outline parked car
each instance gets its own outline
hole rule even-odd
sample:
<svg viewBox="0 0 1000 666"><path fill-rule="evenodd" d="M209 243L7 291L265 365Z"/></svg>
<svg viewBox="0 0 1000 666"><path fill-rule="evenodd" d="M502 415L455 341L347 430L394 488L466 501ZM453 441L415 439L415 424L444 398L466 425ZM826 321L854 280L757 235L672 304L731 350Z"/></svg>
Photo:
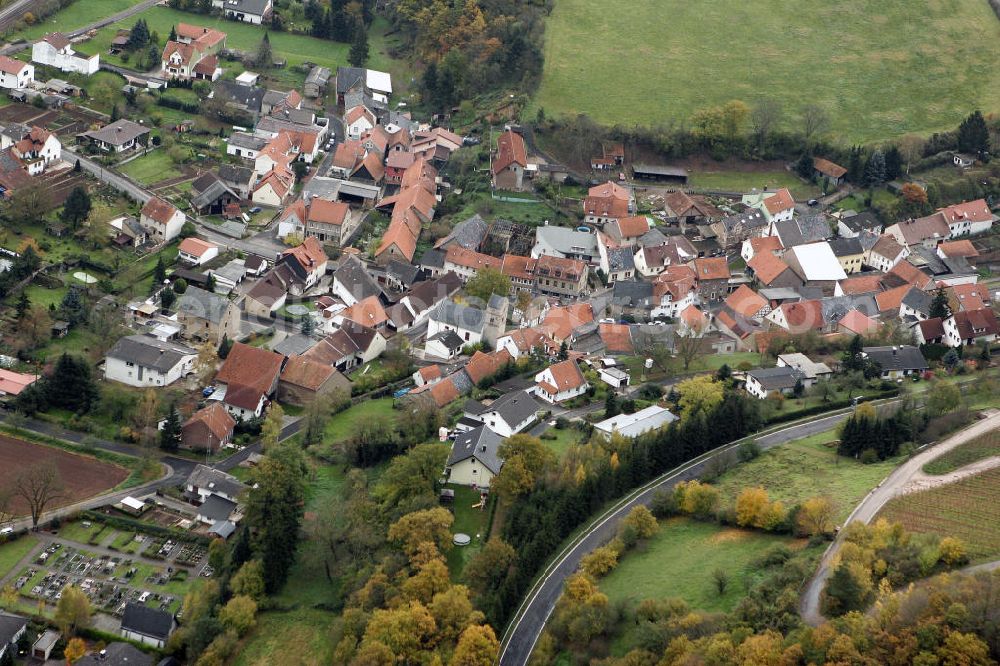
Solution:
<svg viewBox="0 0 1000 666"><path fill-rule="evenodd" d="M477 137L467 136L463 138L463 145L468 146L472 146L481 144L481 139Z"/></svg>
<svg viewBox="0 0 1000 666"><path fill-rule="evenodd" d="M202 392L202 396L206 398L210 396L215 392L216 388L217 387L211 386L209 386L204 388Z"/></svg>
<svg viewBox="0 0 1000 666"><path fill-rule="evenodd" d="M816 199L811 199L806 203L810 206L817 206L820 202Z"/></svg>
<svg viewBox="0 0 1000 666"><path fill-rule="evenodd" d="M257 206L250 208L248 212L251 214L255 214L261 212L262 208L258 206Z"/></svg>

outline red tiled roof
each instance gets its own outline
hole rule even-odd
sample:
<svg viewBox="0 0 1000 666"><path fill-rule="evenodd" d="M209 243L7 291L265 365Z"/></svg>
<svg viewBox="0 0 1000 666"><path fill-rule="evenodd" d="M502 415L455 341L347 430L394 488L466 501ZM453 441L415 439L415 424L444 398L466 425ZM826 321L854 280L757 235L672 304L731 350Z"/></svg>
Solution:
<svg viewBox="0 0 1000 666"><path fill-rule="evenodd" d="M493 161L493 173L497 174L515 164L525 167L527 166L527 151L523 136L507 129L498 139L498 148L497 155Z"/></svg>
<svg viewBox="0 0 1000 666"><path fill-rule="evenodd" d="M793 303L784 303L779 308L783 313L789 330L793 332L822 328L824 324L821 303L817 300L809 300Z"/></svg>
<svg viewBox="0 0 1000 666"><path fill-rule="evenodd" d="M781 259L768 252L764 252L755 255L747 264L753 271L756 278L762 283L766 285L770 284L785 271L789 269L788 265Z"/></svg>
<svg viewBox="0 0 1000 666"><path fill-rule="evenodd" d="M773 215L777 214L794 207L794 200L787 188L781 188L766 198L763 203L767 210Z"/></svg>
<svg viewBox="0 0 1000 666"><path fill-rule="evenodd" d="M227 384L226 402L237 406L251 409L256 408L260 398L270 390L279 374L285 357L272 351L235 342L216 377L216 381Z"/></svg>
<svg viewBox="0 0 1000 666"><path fill-rule="evenodd" d="M634 348L631 337L631 330L629 326L624 324L603 323L599 325L599 334L606 347L607 352L612 353L619 353L630 354L634 352Z"/></svg>
<svg viewBox="0 0 1000 666"><path fill-rule="evenodd" d="M814 169L826 176L837 180L847 174L847 169L824 158L814 157L813 161Z"/></svg>
<svg viewBox="0 0 1000 666"><path fill-rule="evenodd" d="M383 324L388 321L388 316L377 296L369 296L343 311L342 314L345 318L367 327L371 328L375 328Z"/></svg>
<svg viewBox="0 0 1000 666"><path fill-rule="evenodd" d="M488 267L493 268L500 269L502 265L502 261L497 258L471 250L464 248L459 245L452 245L447 248L445 261L470 269L477 270Z"/></svg>
<svg viewBox="0 0 1000 666"><path fill-rule="evenodd" d="M288 358L280 377L280 381L314 391L318 391L336 371L332 366L316 361L304 356L293 356Z"/></svg>
<svg viewBox="0 0 1000 666"><path fill-rule="evenodd" d="M977 310L961 311L951 315L960 335L963 340L1000 333L1000 325L994 312L990 309L981 309Z"/></svg>
<svg viewBox="0 0 1000 666"><path fill-rule="evenodd" d="M494 374L507 363L513 361L512 356L504 349L489 353L485 353L477 350L470 359L464 368L467 373L475 385L484 379Z"/></svg>
<svg viewBox="0 0 1000 666"><path fill-rule="evenodd" d="M336 202L318 198L312 200L309 206L308 213L308 221L334 225L342 225L347 218L349 212L349 208L348 204L341 202Z"/></svg>
<svg viewBox="0 0 1000 666"><path fill-rule="evenodd" d="M208 429L217 440L224 440L231 435L236 424L235 419L230 415L221 402L214 402L193 414L182 426L182 428L201 423Z"/></svg>
<svg viewBox="0 0 1000 666"><path fill-rule="evenodd" d="M460 393L452 378L448 377L443 380L432 385L428 391L434 401L438 407L443 407L458 398Z"/></svg>
<svg viewBox="0 0 1000 666"><path fill-rule="evenodd" d="M939 209L946 222L952 223L962 221L978 222L987 221L992 219L992 214L984 199L977 200L953 205Z"/></svg>
<svg viewBox="0 0 1000 666"><path fill-rule="evenodd" d="M304 268L309 271L328 261L328 258L318 240L314 237L310 236L305 239L301 244L293 248L288 249L281 253L282 257L292 256Z"/></svg>
<svg viewBox="0 0 1000 666"><path fill-rule="evenodd" d="M613 197L605 197L587 196L584 201L584 211L586 215L591 215L601 217L621 218L628 215L628 201Z"/></svg>
<svg viewBox="0 0 1000 666"><path fill-rule="evenodd" d="M840 288L845 295L854 295L868 293L874 293L880 291L881 287L882 274L874 274L851 277L839 282Z"/></svg>
<svg viewBox="0 0 1000 666"><path fill-rule="evenodd" d="M990 297L988 288L982 285L976 284L965 284L963 285L955 285L949 288L951 299L949 299L954 305L953 310L976 310L990 307Z"/></svg>
<svg viewBox="0 0 1000 666"><path fill-rule="evenodd" d="M862 335L868 334L878 327L875 321L857 309L851 309L838 323L838 327L851 333Z"/></svg>
<svg viewBox="0 0 1000 666"><path fill-rule="evenodd" d="M525 280L529 280L533 279L536 262L536 260L529 257L508 254L503 256L501 270L503 274L509 277Z"/></svg>
<svg viewBox="0 0 1000 666"><path fill-rule="evenodd" d="M344 121L345 125L350 125L363 117L367 118L369 122L373 125L375 124L375 117L365 106L360 105L351 109L345 114Z"/></svg>
<svg viewBox="0 0 1000 666"><path fill-rule="evenodd" d="M746 285L741 285L738 289L731 294L725 301L725 305L732 309L734 312L746 318L751 318L757 314L768 305L768 301Z"/></svg>
<svg viewBox="0 0 1000 666"><path fill-rule="evenodd" d="M889 272L890 275L895 275L908 284L915 286L921 289L925 289L932 280L929 276L921 271L907 260L903 260L896 264Z"/></svg>
<svg viewBox="0 0 1000 666"><path fill-rule="evenodd" d="M333 166L343 169L353 170L354 167L364 155L366 151L360 141L354 140L347 140L337 145L332 162Z"/></svg>
<svg viewBox="0 0 1000 666"><path fill-rule="evenodd" d="M205 253L213 248L219 248L213 243L192 237L187 237L178 246L179 251L198 257L202 257Z"/></svg>
<svg viewBox="0 0 1000 666"><path fill-rule="evenodd" d="M582 386L587 382L576 361L571 360L567 360L551 365L549 369L555 382L554 386L545 382L539 384L553 395L559 392L578 388Z"/></svg>
<svg viewBox="0 0 1000 666"><path fill-rule="evenodd" d="M511 338L513 343L520 353L527 353L536 347L543 346L547 337L540 329L533 327L528 328L516 329L506 334Z"/></svg>
<svg viewBox="0 0 1000 666"><path fill-rule="evenodd" d="M892 310L898 310L903 299L913 286L909 284L907 284L879 293L875 297L877 306L880 312L884 312Z"/></svg>
<svg viewBox="0 0 1000 666"><path fill-rule="evenodd" d="M972 243L966 239L943 242L938 245L938 251L946 257L952 258L957 257L978 257L979 254Z"/></svg>
<svg viewBox="0 0 1000 666"><path fill-rule="evenodd" d="M765 251L771 253L781 250L783 247L779 236L764 236L749 239L755 256Z"/></svg>
<svg viewBox="0 0 1000 666"><path fill-rule="evenodd" d="M618 219L616 223L619 233L622 238L635 238L641 236L651 229L649 223L647 216L630 216Z"/></svg>
<svg viewBox="0 0 1000 666"><path fill-rule="evenodd" d="M437 364L432 364L432 365L420 368L418 372L420 376L425 382L429 382L439 378L442 376L441 366Z"/></svg>
<svg viewBox="0 0 1000 666"><path fill-rule="evenodd" d="M589 303L577 303L567 306L559 306L551 308L546 315L541 324L540 328L557 341L567 340L574 330L580 326L594 321L593 309Z"/></svg>
<svg viewBox="0 0 1000 666"><path fill-rule="evenodd" d="M38 375L14 372L0 367L0 394L15 396L19 395L25 388L39 379Z"/></svg>
<svg viewBox="0 0 1000 666"><path fill-rule="evenodd" d="M699 281L704 280L719 280L723 279L728 280L731 276L727 261L725 257L706 257L693 260L696 277Z"/></svg>
<svg viewBox="0 0 1000 666"><path fill-rule="evenodd" d="M891 234L883 234L876 242L872 248L871 252L887 259L893 260L900 255L904 248Z"/></svg>
<svg viewBox="0 0 1000 666"><path fill-rule="evenodd" d="M922 337L924 341L932 340L943 337L945 333L944 328L944 318L936 317L918 322Z"/></svg>
<svg viewBox="0 0 1000 666"><path fill-rule="evenodd" d="M44 41L48 43L58 50L60 50L70 45L70 41L62 32L53 32L42 37L40 41Z"/></svg>
<svg viewBox="0 0 1000 666"><path fill-rule="evenodd" d="M586 274L587 268L586 263L580 260L559 257L555 257L550 255L542 255L537 260L535 266L535 274L559 279L576 281Z"/></svg>
<svg viewBox="0 0 1000 666"><path fill-rule="evenodd" d="M4 55L0 55L0 72L18 75L28 64L22 61L17 60Z"/></svg>
<svg viewBox="0 0 1000 666"><path fill-rule="evenodd" d="M630 197L628 190L614 182L609 180L603 183L590 187L588 193L588 197L611 198L616 198L627 202Z"/></svg>
<svg viewBox="0 0 1000 666"><path fill-rule="evenodd" d="M178 210L175 206L157 196L153 196L144 206L141 211L141 214L148 217L161 224L166 224Z"/></svg>
<svg viewBox="0 0 1000 666"><path fill-rule="evenodd" d="M701 330L707 323L707 318L699 308L692 304L687 306L679 315L680 319L688 328Z"/></svg>

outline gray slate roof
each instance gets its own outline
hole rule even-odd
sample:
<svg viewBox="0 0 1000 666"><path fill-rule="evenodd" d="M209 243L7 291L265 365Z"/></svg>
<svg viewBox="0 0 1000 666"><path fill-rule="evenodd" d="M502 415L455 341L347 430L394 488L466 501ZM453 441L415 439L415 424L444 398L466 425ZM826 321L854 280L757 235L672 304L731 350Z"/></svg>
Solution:
<svg viewBox="0 0 1000 666"><path fill-rule="evenodd" d="M482 333L485 323L485 314L482 310L458 304L447 298L439 304L431 314L431 319L458 328Z"/></svg>
<svg viewBox="0 0 1000 666"><path fill-rule="evenodd" d="M437 341L444 345L446 349L453 351L461 349L464 345L462 338L458 334L451 330L444 330L428 338L428 341Z"/></svg>
<svg viewBox="0 0 1000 666"><path fill-rule="evenodd" d="M864 347L863 352L872 360L879 363L884 371L897 370L924 370L929 367L919 348L909 345L895 347L891 346L869 347Z"/></svg>
<svg viewBox="0 0 1000 666"><path fill-rule="evenodd" d="M131 335L119 339L108 353L108 357L134 363L138 366L153 369L164 374L181 362L185 356L196 356L198 351L184 345L168 341L162 341L154 337L146 335Z"/></svg>
<svg viewBox="0 0 1000 666"><path fill-rule="evenodd" d="M494 474L499 473L503 461L498 458L498 449L503 438L485 426L482 426L458 435L453 445L447 464L450 466L473 457L480 462Z"/></svg>
<svg viewBox="0 0 1000 666"><path fill-rule="evenodd" d="M452 243L456 244L461 247L472 250L477 250L486 236L488 229L488 224L480 215L476 215L458 223L449 234L439 241L436 245L441 246Z"/></svg>
<svg viewBox="0 0 1000 666"><path fill-rule="evenodd" d="M418 261L418 262L421 267L430 268L443 268L445 260L445 253L439 250L429 249L422 254Z"/></svg>
<svg viewBox="0 0 1000 666"><path fill-rule="evenodd" d="M246 489L246 485L233 476L205 465L198 464L189 476L186 483L195 487L213 491L217 491L232 496L237 496Z"/></svg>
<svg viewBox="0 0 1000 666"><path fill-rule="evenodd" d="M553 226L543 226L536 229L536 246L540 246L542 254L550 254L554 252L559 254L596 256L598 252L597 234L579 231L570 228Z"/></svg>
<svg viewBox="0 0 1000 666"><path fill-rule="evenodd" d="M748 375L757 379L763 388L768 391L776 390L789 389L793 388L799 380L805 379L805 373L788 366L770 368L759 368L748 372Z"/></svg>
<svg viewBox="0 0 1000 666"><path fill-rule="evenodd" d="M347 254L333 275L333 279L347 287L356 300L362 300L371 296L378 296L382 295L382 289L378 284L367 272L362 262L358 258Z"/></svg>
<svg viewBox="0 0 1000 666"><path fill-rule="evenodd" d="M880 228L883 225L874 213L866 211L853 216L842 219L842 222L851 230L856 233L860 233L863 230L868 230Z"/></svg>
<svg viewBox="0 0 1000 666"><path fill-rule="evenodd" d="M856 295L847 295L820 299L820 304L823 316L823 321L830 325L835 324L852 309L856 309L870 317L877 317L879 312L875 297L871 294L858 294Z"/></svg>
<svg viewBox="0 0 1000 666"><path fill-rule="evenodd" d="M535 414L539 410L539 405L532 395L522 390L504 394L487 407L486 411L495 411L511 426L519 424Z"/></svg>
<svg viewBox="0 0 1000 666"><path fill-rule="evenodd" d="M224 317L231 303L227 298L191 285L180 298L177 306L178 312L182 312L206 319L213 323L218 324Z"/></svg>
<svg viewBox="0 0 1000 666"><path fill-rule="evenodd" d="M149 134L149 129L132 121L125 119L120 119L98 130L90 131L83 134L91 139L112 145L122 145L145 134Z"/></svg>
<svg viewBox="0 0 1000 666"><path fill-rule="evenodd" d="M903 297L902 302L906 306L923 314L929 315L933 299L931 295L915 287L909 290Z"/></svg>
<svg viewBox="0 0 1000 666"><path fill-rule="evenodd" d="M272 347L272 351L287 356L293 356L303 354L316 345L318 341L312 337L304 335L300 333L296 333L287 337L283 340Z"/></svg>
<svg viewBox="0 0 1000 666"><path fill-rule="evenodd" d="M166 640L169 636L174 624L173 617L170 612L157 610L135 602L130 602L125 607L121 622L121 628L150 637Z"/></svg>
<svg viewBox="0 0 1000 666"><path fill-rule="evenodd" d="M235 105L245 107L249 112L260 113L263 96L265 91L257 87L241 85L233 81L219 80L213 85L214 97Z"/></svg>
<svg viewBox="0 0 1000 666"><path fill-rule="evenodd" d="M237 200L241 199L239 195L217 177L213 176L214 180L204 189L198 194L191 199L192 205L200 209L213 203L222 196L227 193Z"/></svg>
<svg viewBox="0 0 1000 666"><path fill-rule="evenodd" d="M258 151L267 145L267 140L257 136L241 132L237 132L228 137L228 144L237 147L245 149ZM246 88L241 85L240 88ZM220 177L221 175L221 166L220 168Z"/></svg>
<svg viewBox="0 0 1000 666"><path fill-rule="evenodd" d="M28 619L18 616L0 612L0 646L2 646L10 644L15 635L19 633L28 623Z"/></svg>
<svg viewBox="0 0 1000 666"><path fill-rule="evenodd" d="M609 270L612 272L632 270L635 270L634 260L634 256L632 248L622 247L624 248L609 248L608 255Z"/></svg>
<svg viewBox="0 0 1000 666"><path fill-rule="evenodd" d="M619 281L614 283L612 294L612 303L622 307L648 307L651 303L653 291L653 286L651 282L635 281Z"/></svg>
<svg viewBox="0 0 1000 666"><path fill-rule="evenodd" d="M854 255L863 253L864 249L859 238L835 238L828 241L830 247L836 257L840 257Z"/></svg>
<svg viewBox="0 0 1000 666"><path fill-rule="evenodd" d="M153 666L153 656L143 652L130 644L121 642L114 642L107 645L102 652L95 652L85 656L75 662L76 666Z"/></svg>
<svg viewBox="0 0 1000 666"><path fill-rule="evenodd" d="M228 11L236 11L242 13L248 13L262 16L269 4L271 0L226 0L224 8Z"/></svg>
<svg viewBox="0 0 1000 666"><path fill-rule="evenodd" d="M251 168L228 164L224 164L219 167L218 176L225 183L248 185L252 181L255 171Z"/></svg>
<svg viewBox="0 0 1000 666"><path fill-rule="evenodd" d="M237 504L234 502L218 495L212 495L197 509L197 513L215 522L228 520L231 514L235 511Z"/></svg>

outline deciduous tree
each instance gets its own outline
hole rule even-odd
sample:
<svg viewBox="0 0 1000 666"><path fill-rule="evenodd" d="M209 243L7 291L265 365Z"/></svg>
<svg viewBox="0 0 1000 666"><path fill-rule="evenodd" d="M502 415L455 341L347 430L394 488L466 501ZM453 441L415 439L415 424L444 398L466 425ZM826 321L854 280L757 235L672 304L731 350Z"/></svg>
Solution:
<svg viewBox="0 0 1000 666"><path fill-rule="evenodd" d="M253 598L243 595L236 595L219 611L219 618L223 625L235 631L239 637L251 630L256 622L257 603Z"/></svg>
<svg viewBox="0 0 1000 666"><path fill-rule="evenodd" d="M91 619L92 610L88 596L78 587L69 585L62 589L60 598L57 604L54 619L64 635L73 636L77 630L88 627Z"/></svg>
<svg viewBox="0 0 1000 666"><path fill-rule="evenodd" d="M835 511L832 503L827 497L814 497L806 500L802 503L797 515L797 521L800 531L808 536L830 534L835 527L834 519Z"/></svg>
<svg viewBox="0 0 1000 666"><path fill-rule="evenodd" d="M466 628L461 635L449 664L451 666L491 666L495 661L499 648L499 642L492 628L488 625L474 625Z"/></svg>
<svg viewBox="0 0 1000 666"><path fill-rule="evenodd" d="M404 552L409 556L416 555L422 543L431 543L442 553L450 549L452 542L450 528L454 520L453 516L447 509L440 507L418 511L407 514L391 525L388 532L388 538L402 547Z"/></svg>
<svg viewBox="0 0 1000 666"><path fill-rule="evenodd" d="M56 466L50 462L39 462L25 468L14 481L14 492L28 505L33 527L37 527L45 508L55 501L63 497L64 489L63 481Z"/></svg>
<svg viewBox="0 0 1000 666"><path fill-rule="evenodd" d="M690 418L698 414L707 415L724 400L724 384L717 381L710 375L700 375L683 381L677 384L675 388L680 395L679 404L683 418Z"/></svg>
<svg viewBox="0 0 1000 666"><path fill-rule="evenodd" d="M479 270L466 284L465 290L469 295L480 299L485 302L494 294L506 297L510 293L511 285L510 278L502 273L499 269L488 266Z"/></svg>

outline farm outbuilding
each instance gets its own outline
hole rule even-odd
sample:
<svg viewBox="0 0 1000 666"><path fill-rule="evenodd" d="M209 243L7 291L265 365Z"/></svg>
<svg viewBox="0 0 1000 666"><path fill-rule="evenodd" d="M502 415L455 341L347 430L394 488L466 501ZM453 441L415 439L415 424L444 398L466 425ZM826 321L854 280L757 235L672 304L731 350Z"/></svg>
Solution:
<svg viewBox="0 0 1000 666"><path fill-rule="evenodd" d="M689 176L687 170L682 167L671 166L667 165L657 165L642 163L635 163L632 168L633 174L636 179L679 184L687 184Z"/></svg>

